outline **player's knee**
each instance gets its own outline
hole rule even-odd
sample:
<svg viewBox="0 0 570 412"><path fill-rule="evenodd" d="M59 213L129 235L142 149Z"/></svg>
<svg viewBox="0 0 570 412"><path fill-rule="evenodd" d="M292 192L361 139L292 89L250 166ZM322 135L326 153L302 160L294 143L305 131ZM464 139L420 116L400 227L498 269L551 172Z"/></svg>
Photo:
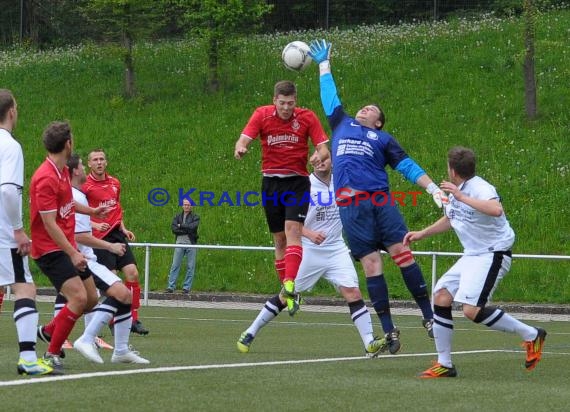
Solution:
<svg viewBox="0 0 570 412"><path fill-rule="evenodd" d="M407 249L399 253L393 254L391 254L391 257L394 262L398 267L403 268L409 266L414 263L414 259L413 254L411 250Z"/></svg>
<svg viewBox="0 0 570 412"><path fill-rule="evenodd" d="M348 303L357 301L362 300L362 295L359 288L355 287L340 287L340 291L342 295L344 298Z"/></svg>
<svg viewBox="0 0 570 412"><path fill-rule="evenodd" d="M451 294L445 289L439 289L434 293L433 300L434 304L443 307L451 307L453 300L453 298Z"/></svg>
<svg viewBox="0 0 570 412"><path fill-rule="evenodd" d="M475 306L467 305L463 305L463 311L465 316L476 323L480 323L485 321L493 315L496 311L498 307L492 306L484 306L480 308Z"/></svg>
<svg viewBox="0 0 570 412"><path fill-rule="evenodd" d="M123 304L131 305L132 301L132 294L130 290L121 282L117 282L110 287L107 291L107 295L115 299Z"/></svg>

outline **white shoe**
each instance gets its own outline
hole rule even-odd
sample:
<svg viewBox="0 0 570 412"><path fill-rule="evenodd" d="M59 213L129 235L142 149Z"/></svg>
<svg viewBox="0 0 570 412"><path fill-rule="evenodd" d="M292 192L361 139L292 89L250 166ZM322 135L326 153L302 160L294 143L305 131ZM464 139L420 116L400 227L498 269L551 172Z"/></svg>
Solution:
<svg viewBox="0 0 570 412"><path fill-rule="evenodd" d="M74 342L73 346L75 350L76 350L86 358L94 363L103 364L104 362L98 352L96 347L94 343L90 343L84 342L79 339Z"/></svg>
<svg viewBox="0 0 570 412"><path fill-rule="evenodd" d="M113 353L111 360L112 363L123 363L144 364L150 364L150 361L139 356L138 352L134 351L130 351L120 355Z"/></svg>

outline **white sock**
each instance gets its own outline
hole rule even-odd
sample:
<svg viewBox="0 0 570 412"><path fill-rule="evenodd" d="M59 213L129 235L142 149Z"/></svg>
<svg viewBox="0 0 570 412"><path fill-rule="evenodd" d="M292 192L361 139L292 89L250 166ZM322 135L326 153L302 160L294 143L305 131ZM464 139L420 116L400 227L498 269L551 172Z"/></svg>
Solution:
<svg viewBox="0 0 570 412"><path fill-rule="evenodd" d="M129 340L131 329L132 323L132 319L131 312L129 312L115 317L114 330L114 344L115 342L114 354L121 355L129 352Z"/></svg>
<svg viewBox="0 0 570 412"><path fill-rule="evenodd" d="M85 328L86 330L89 324L92 320L94 317L95 312L93 309L92 311L86 313L85 312L84 317Z"/></svg>
<svg viewBox="0 0 570 412"><path fill-rule="evenodd" d="M362 308L355 312L351 314L351 318L360 335L360 336L365 347L374 339L372 323L371 316L366 306L363 306Z"/></svg>
<svg viewBox="0 0 570 412"><path fill-rule="evenodd" d="M38 313L32 300L30 299L22 300L19 302L31 301L34 305L34 306L21 306L17 304L18 301L15 302L15 309L13 316L17 332L19 342L36 342L37 338L37 328L39 317ZM35 350L26 350L20 352L20 357L27 362L37 362L37 356Z"/></svg>
<svg viewBox="0 0 570 412"><path fill-rule="evenodd" d="M453 332L453 320L442 318L435 314L434 315L434 320L433 329L435 344L438 355L438 363L448 368L452 367L451 353ZM448 326L441 326L438 322L443 323Z"/></svg>
<svg viewBox="0 0 570 412"><path fill-rule="evenodd" d="M280 312L279 308L274 305L270 300L268 300L256 318L250 326L245 332L252 334L251 335L255 337L259 330L276 317Z"/></svg>
<svg viewBox="0 0 570 412"><path fill-rule="evenodd" d="M83 334L79 339L85 342L94 343L96 337L99 333L103 326L107 325L113 317L114 313L104 310L97 310L97 309L90 313L91 315L90 317L91 319L88 323Z"/></svg>
<svg viewBox="0 0 570 412"><path fill-rule="evenodd" d="M517 334L525 341L531 341L537 338L537 329L514 318L500 309L496 309L491 316L481 322L483 324L494 330L508 332ZM500 316L498 320L493 323L492 322L498 317L496 316ZM491 323L493 324L489 325L486 323Z"/></svg>

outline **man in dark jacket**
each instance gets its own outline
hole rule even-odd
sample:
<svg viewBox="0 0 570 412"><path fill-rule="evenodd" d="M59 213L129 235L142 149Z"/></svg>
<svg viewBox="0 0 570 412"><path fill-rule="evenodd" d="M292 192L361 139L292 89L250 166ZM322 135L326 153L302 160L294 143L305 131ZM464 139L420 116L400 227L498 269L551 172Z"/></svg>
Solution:
<svg viewBox="0 0 570 412"><path fill-rule="evenodd" d="M198 235L199 216L192 211L192 207L188 199L184 199L182 207L184 211L174 217L171 225L172 231L176 237L176 244L185 245L193 245L197 243ZM175 248L174 252L172 265L170 270L166 292L171 293L175 290L181 264L185 254L187 259L187 270L182 289L183 293L189 293L191 288L194 276L196 259L196 248L182 247Z"/></svg>

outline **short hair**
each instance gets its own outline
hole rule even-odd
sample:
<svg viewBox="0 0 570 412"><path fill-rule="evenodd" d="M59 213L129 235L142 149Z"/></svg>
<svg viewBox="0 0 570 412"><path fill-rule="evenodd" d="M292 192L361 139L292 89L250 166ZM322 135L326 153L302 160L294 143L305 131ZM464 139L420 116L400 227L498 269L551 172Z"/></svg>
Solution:
<svg viewBox="0 0 570 412"><path fill-rule="evenodd" d="M70 178L73 177L73 173L75 169L78 169L81 158L78 153L73 153L67 161L67 165L69 170Z"/></svg>
<svg viewBox="0 0 570 412"><path fill-rule="evenodd" d="M290 81L284 80L285 81L280 81L275 84L274 89L274 97L279 96L277 95L290 96L296 96L297 93L295 84L294 83Z"/></svg>
<svg viewBox="0 0 570 412"><path fill-rule="evenodd" d="M0 89L0 122L4 122L6 119L9 110L15 106L15 100L13 95L11 91L7 89Z"/></svg>
<svg viewBox="0 0 570 412"><path fill-rule="evenodd" d="M448 163L449 167L455 171L461 178L465 179L469 179L475 176L476 166L476 158L475 154L473 150L465 147L457 146L449 150L448 155Z"/></svg>
<svg viewBox="0 0 570 412"><path fill-rule="evenodd" d="M107 157L106 152L101 148L95 148L91 150L90 151L88 154L88 160L90 160L93 153L100 152L104 154L105 158Z"/></svg>
<svg viewBox="0 0 570 412"><path fill-rule="evenodd" d="M385 114L383 110L380 105L375 103L371 103L370 105L375 106L379 111L379 121L381 122L381 126L377 128L380 130L383 129L384 126L386 121Z"/></svg>
<svg viewBox="0 0 570 412"><path fill-rule="evenodd" d="M46 149L49 153L56 154L61 152L64 150L66 142L71 140L72 138L71 130L70 125L66 122L55 121L49 124L46 128L43 133L43 142Z"/></svg>

